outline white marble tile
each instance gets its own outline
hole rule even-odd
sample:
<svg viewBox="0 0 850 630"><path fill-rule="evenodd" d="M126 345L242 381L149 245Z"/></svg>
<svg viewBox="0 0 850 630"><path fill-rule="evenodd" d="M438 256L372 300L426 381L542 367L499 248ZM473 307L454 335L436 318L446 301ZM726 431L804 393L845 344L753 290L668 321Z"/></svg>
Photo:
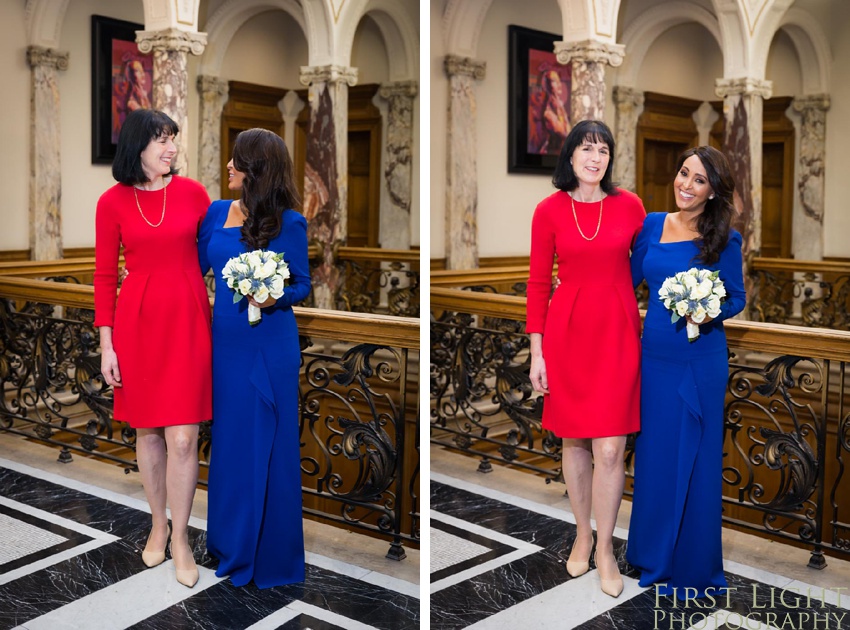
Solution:
<svg viewBox="0 0 850 630"><path fill-rule="evenodd" d="M510 536L452 516L438 512L434 510L430 510L429 515L431 519L445 523L467 531L490 539L530 553L541 551L543 548L523 540L515 538Z"/></svg>
<svg viewBox="0 0 850 630"><path fill-rule="evenodd" d="M327 610L308 604L302 601L295 601L287 606L287 608L336 625L349 630L376 630L373 626L368 625Z"/></svg>
<svg viewBox="0 0 850 630"><path fill-rule="evenodd" d="M23 625L28 630L78 630L92 627L95 619L97 630L121 630L141 621L208 588L221 581L211 570L199 566L200 580L192 590L176 582L172 560L158 566L144 571L29 621Z"/></svg>
<svg viewBox="0 0 850 630"><path fill-rule="evenodd" d="M783 587L788 591L794 592L807 599L807 603L806 607L808 608L808 599L810 596L812 608L819 606L823 602L845 609L850 610L850 586L845 583L838 583L834 586L830 588L812 585L798 580L794 580ZM850 629L850 615L848 615L845 625Z"/></svg>
<svg viewBox="0 0 850 630"><path fill-rule="evenodd" d="M724 558L723 565L725 571L763 583L772 586L782 588L792 582L791 578L786 577L772 572L750 566L730 560Z"/></svg>
<svg viewBox="0 0 850 630"><path fill-rule="evenodd" d="M349 563L312 552L305 552L306 562L309 564L391 590L419 598L419 585L380 572L371 570ZM386 562L395 562L393 559Z"/></svg>
<svg viewBox="0 0 850 630"><path fill-rule="evenodd" d="M419 599L421 598L419 584L412 583L386 574L375 571L371 571L360 579L361 581Z"/></svg>
<svg viewBox="0 0 850 630"><path fill-rule="evenodd" d="M85 525L16 501L0 496L0 504L10 508L46 521L80 533L105 543L113 542L119 540L119 537Z"/></svg>
<svg viewBox="0 0 850 630"><path fill-rule="evenodd" d="M301 612L285 607L271 614L257 622L244 629L246 630L276 630L290 620L299 616Z"/></svg>

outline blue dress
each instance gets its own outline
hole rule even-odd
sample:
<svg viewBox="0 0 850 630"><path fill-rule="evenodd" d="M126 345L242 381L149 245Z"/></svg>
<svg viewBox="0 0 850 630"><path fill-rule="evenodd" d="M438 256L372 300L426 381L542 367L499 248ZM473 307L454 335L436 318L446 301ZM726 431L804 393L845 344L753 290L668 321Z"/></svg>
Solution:
<svg viewBox="0 0 850 630"><path fill-rule="evenodd" d="M733 230L717 264L704 265L693 260L700 250L692 241L659 243L667 213L649 213L634 247L631 262L634 285L646 278L650 291L642 339L641 388L641 430L635 446L634 492L626 560L641 571L640 585L667 584L657 588L660 594L685 596L684 587L695 589L701 598L709 587L725 588L721 549L723 416L728 375L727 343L722 321L742 311L746 300L742 270L741 235ZM727 292L720 317L700 327L700 338L689 344L683 318L672 325L671 315L657 295L664 279L693 267L719 270Z"/></svg>
<svg viewBox="0 0 850 630"><path fill-rule="evenodd" d="M291 274L283 296L273 307L262 309L262 321L253 329L248 323L246 298L234 305L231 292L220 275L228 259L248 250L241 240L241 227L224 228L231 200L213 201L199 232L198 246L202 272L214 269L216 298L213 310L213 423L209 478L207 548L219 561L216 576L229 576L233 584L241 587L253 580L258 587L266 588L305 580L305 561L303 540L298 408L300 353L298 330L291 306L307 297L311 287L309 272L305 218L294 210L285 210L280 234L269 243L268 250L283 253Z"/></svg>

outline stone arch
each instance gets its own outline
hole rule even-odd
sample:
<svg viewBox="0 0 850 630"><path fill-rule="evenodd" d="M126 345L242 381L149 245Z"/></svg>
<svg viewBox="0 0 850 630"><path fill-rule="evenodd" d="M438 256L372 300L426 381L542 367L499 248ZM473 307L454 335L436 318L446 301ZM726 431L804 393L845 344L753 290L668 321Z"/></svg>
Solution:
<svg viewBox="0 0 850 630"><path fill-rule="evenodd" d="M800 9L792 7L785 13L779 27L788 34L797 52L802 68L808 69L803 73L803 95L830 93L830 61L831 57L826 35L817 22L811 15Z"/></svg>
<svg viewBox="0 0 850 630"><path fill-rule="evenodd" d="M726 51L721 44L721 34L715 17L706 9L697 5L681 1L660 4L641 14L624 32L621 43L625 46L626 54L618 76L618 84L627 87L636 87L638 75L648 50L658 37L671 28L686 23L696 22L708 30L717 42L721 52Z"/></svg>
<svg viewBox="0 0 850 630"><path fill-rule="evenodd" d="M70 0L28 0L26 5L25 14L28 44L47 48L58 49L65 13Z"/></svg>
<svg viewBox="0 0 850 630"><path fill-rule="evenodd" d="M292 16L304 32L308 42L308 50L312 51L316 41L324 39L318 35L322 29L316 28L316 22L309 19L307 8L309 3L304 3L302 13L302 5L295 0L227 0L211 17L204 28L207 34L208 44L201 60L198 74L205 76L219 76L228 47L236 32L250 19L263 12L273 10L281 10ZM323 49L328 48L324 44Z"/></svg>
<svg viewBox="0 0 850 630"><path fill-rule="evenodd" d="M493 0L481 0L477 2L470 2L466 0L449 0L443 15L443 29L446 36L446 50L448 54L474 58L477 54L477 47L483 23Z"/></svg>
<svg viewBox="0 0 850 630"><path fill-rule="evenodd" d="M403 8L393 0L368 0L357 15L350 14L339 36L338 47L339 58L346 60L345 65L349 65L355 32L363 16L367 15L375 21L381 33L387 53L389 68L389 81L396 81L416 79L417 75L418 61L417 33L415 25Z"/></svg>

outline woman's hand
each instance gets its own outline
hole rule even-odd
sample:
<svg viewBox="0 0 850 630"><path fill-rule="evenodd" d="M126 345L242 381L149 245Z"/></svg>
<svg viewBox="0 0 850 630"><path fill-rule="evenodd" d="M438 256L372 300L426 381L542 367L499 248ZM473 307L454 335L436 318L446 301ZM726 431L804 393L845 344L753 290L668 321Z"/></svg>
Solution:
<svg viewBox="0 0 850 630"><path fill-rule="evenodd" d="M542 355L535 355L533 354L531 358L530 379L533 389L544 394L549 394L548 383L545 361Z"/></svg>
<svg viewBox="0 0 850 630"><path fill-rule="evenodd" d="M255 300L252 296L248 296L248 300L249 304L259 308L267 308L272 306L278 301L270 296L264 302L260 303Z"/></svg>
<svg viewBox="0 0 850 630"><path fill-rule="evenodd" d="M699 326L699 325L703 325L711 322L715 319L707 315L705 317L701 322L697 322L692 319L690 315L686 315L686 321L691 324Z"/></svg>
<svg viewBox="0 0 850 630"><path fill-rule="evenodd" d="M120 286L126 278L127 278L129 274L129 270L125 267L119 269L118 276L118 282Z"/></svg>
<svg viewBox="0 0 850 630"><path fill-rule="evenodd" d="M101 359L101 371L107 385L119 388L123 386L119 369L117 356L114 349L102 350Z"/></svg>

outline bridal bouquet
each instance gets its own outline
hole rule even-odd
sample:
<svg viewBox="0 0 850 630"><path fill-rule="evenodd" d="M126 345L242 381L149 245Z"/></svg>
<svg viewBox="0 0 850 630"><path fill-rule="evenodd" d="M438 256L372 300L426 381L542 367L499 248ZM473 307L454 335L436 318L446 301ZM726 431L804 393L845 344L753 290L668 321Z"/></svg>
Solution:
<svg viewBox="0 0 850 630"><path fill-rule="evenodd" d="M726 292L723 282L719 278L719 272L702 269L692 268L665 279L658 293L665 307L672 312L671 322L675 323L682 317L689 316L694 323L688 322L686 327L689 342L694 342L699 336L699 323L703 322L706 317L716 318L720 313L721 303L725 300Z"/></svg>
<svg viewBox="0 0 850 630"><path fill-rule="evenodd" d="M283 253L278 254L274 252L265 250L255 250L232 258L227 262L222 271L222 276L230 289L234 291L233 303L238 303L243 297L250 296L261 303L269 298L280 299L284 293L284 283L290 276L289 266L283 259ZM248 311L249 324L254 327L261 321L261 309L249 304Z"/></svg>

